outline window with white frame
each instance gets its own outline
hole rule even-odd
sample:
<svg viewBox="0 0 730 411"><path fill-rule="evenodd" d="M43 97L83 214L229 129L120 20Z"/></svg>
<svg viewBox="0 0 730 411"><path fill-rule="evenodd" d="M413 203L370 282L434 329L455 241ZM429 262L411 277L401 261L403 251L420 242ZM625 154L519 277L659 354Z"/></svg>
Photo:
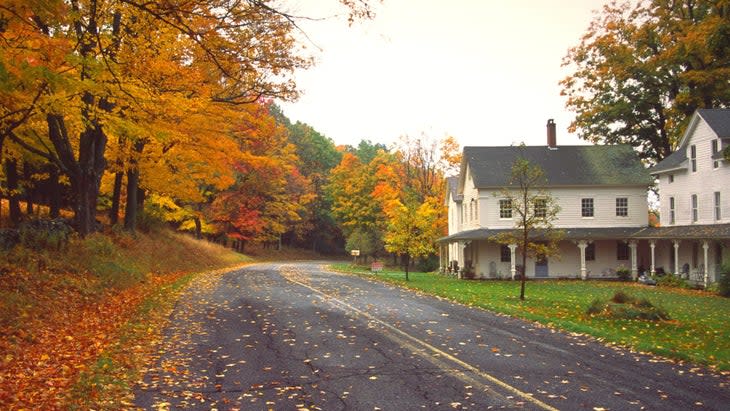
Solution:
<svg viewBox="0 0 730 411"><path fill-rule="evenodd" d="M692 222L697 222L698 220L698 198L696 194L692 194L691 197L691 214Z"/></svg>
<svg viewBox="0 0 730 411"><path fill-rule="evenodd" d="M675 224L675 198L670 196L669 201L669 223L671 224Z"/></svg>
<svg viewBox="0 0 730 411"><path fill-rule="evenodd" d="M695 145L691 145L690 148L690 155L691 171L696 173L697 169L696 148L696 146Z"/></svg>
<svg viewBox="0 0 730 411"><path fill-rule="evenodd" d="M668 177L668 183L670 184L674 182L674 176L673 174L669 174Z"/></svg>
<svg viewBox="0 0 730 411"><path fill-rule="evenodd" d="M581 213L582 217L594 217L594 199L592 198L582 198L581 201Z"/></svg>
<svg viewBox="0 0 730 411"><path fill-rule="evenodd" d="M624 197L618 197L620 198L616 198L616 216L623 217L627 217L628 215L628 198Z"/></svg>
<svg viewBox="0 0 730 411"><path fill-rule="evenodd" d="M719 140L716 139L711 141L711 148L712 146L711 153L712 157L716 157L715 156L719 151ZM719 160L713 158L713 169L715 169L719 167Z"/></svg>
<svg viewBox="0 0 730 411"><path fill-rule="evenodd" d="M534 202L534 216L540 218L545 218L547 213L547 200L543 198L544 199L535 199Z"/></svg>
<svg viewBox="0 0 730 411"><path fill-rule="evenodd" d="M714 192L714 210L715 220L717 221L721 220L722 216L721 215L721 194L718 190L718 192Z"/></svg>
<svg viewBox="0 0 730 411"><path fill-rule="evenodd" d="M500 211L499 209L501 219L511 219L512 217L512 201L509 199L501 199L500 201L499 199L499 203Z"/></svg>

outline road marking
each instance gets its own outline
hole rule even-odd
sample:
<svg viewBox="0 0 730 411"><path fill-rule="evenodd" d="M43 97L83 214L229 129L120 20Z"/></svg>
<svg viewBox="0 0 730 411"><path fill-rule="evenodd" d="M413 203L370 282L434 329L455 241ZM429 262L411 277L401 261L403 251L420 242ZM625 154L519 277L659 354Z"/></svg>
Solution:
<svg viewBox="0 0 730 411"><path fill-rule="evenodd" d="M312 286L285 276L288 281L309 289L342 308L346 308L373 321L378 323L399 336L401 341L410 343L404 345L416 354L422 354L425 349L434 353L443 358L444 358L511 393L545 410L558 411L558 409L535 398L531 395L512 386L466 362L434 346L411 335L380 319ZM486 385L477 381L461 372L460 379L473 385L479 385L492 392L498 394ZM422 355L423 357L438 366L444 362L436 360L433 356ZM418 345L423 349L417 349Z"/></svg>

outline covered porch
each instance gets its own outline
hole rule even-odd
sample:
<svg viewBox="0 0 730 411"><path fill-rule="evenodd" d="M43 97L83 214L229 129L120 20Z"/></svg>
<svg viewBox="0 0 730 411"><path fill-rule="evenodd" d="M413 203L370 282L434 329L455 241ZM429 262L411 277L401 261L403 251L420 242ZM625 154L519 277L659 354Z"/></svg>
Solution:
<svg viewBox="0 0 730 411"><path fill-rule="evenodd" d="M543 259L528 259L524 272L528 277L541 278L615 278L619 269L628 269L634 281L641 274L651 274L664 273L677 275L699 285L705 286L717 280L721 263L728 255L727 249L730 245L730 224L705 226L657 227L561 228L565 235L559 244L559 256ZM439 240L441 271L454 274L462 278L469 276L476 278L515 278L523 268L518 266L519 247L515 244L502 245L494 241L495 235L514 230L481 228L457 233ZM533 241L541 241L541 235L536 231Z"/></svg>

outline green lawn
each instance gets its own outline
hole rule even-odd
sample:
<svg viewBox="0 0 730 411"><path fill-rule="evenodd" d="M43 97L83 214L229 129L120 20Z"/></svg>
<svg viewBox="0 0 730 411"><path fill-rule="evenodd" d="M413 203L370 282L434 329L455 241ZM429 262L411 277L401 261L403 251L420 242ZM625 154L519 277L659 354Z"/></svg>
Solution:
<svg viewBox="0 0 730 411"><path fill-rule="evenodd" d="M460 280L432 273L409 273L410 281L406 283L403 271L386 271L374 274L364 267L353 267L347 264L337 264L332 267L339 271L356 273L450 299L465 304L534 321L573 332L591 335L604 342L628 346L638 351L655 353L662 356L714 366L721 370L730 370L730 300L703 292L645 286L637 284L601 281L571 281L567 280L529 281L526 286L526 301L519 301L519 281L480 281ZM594 299L609 299L619 290L638 298L645 298L668 311L672 320L656 322L636 320L621 320L592 317L585 314L587 308Z"/></svg>

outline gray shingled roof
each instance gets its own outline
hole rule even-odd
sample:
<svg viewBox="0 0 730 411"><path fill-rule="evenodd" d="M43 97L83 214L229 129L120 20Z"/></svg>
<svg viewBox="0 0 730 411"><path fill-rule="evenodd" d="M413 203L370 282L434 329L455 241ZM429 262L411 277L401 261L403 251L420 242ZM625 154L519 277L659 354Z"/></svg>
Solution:
<svg viewBox="0 0 730 411"><path fill-rule="evenodd" d="M687 159L686 148L680 148L665 158L652 168L649 170L653 174L658 174L658 173L679 168Z"/></svg>
<svg viewBox="0 0 730 411"><path fill-rule="evenodd" d="M650 185L652 180L648 172L641 163L637 155L629 145L592 145L588 146L560 146L556 149L550 149L546 146L464 147L464 160L469 166L477 188L500 187L507 185L509 181L512 165L516 159L522 157L544 169L548 186L636 185Z"/></svg>
<svg viewBox="0 0 730 411"><path fill-rule="evenodd" d="M698 116L702 118L715 133L720 138L730 138L730 109L698 109L693 116ZM656 174L667 171L676 169L682 166L687 159L686 150L688 139L683 139L683 144L679 147L671 154L661 161L649 171L653 174ZM720 152L719 155L713 156L713 158L723 158Z"/></svg>
<svg viewBox="0 0 730 411"><path fill-rule="evenodd" d="M640 227L570 228L561 229L564 233L564 240L592 239L596 240L607 239L700 239L730 239L730 224L709 224L705 225L676 226L656 227ZM513 229L495 229L482 228L459 232L436 240L440 242L449 242L469 240L486 240L498 234L515 230ZM535 239L541 239L543 235L539 232L535 232Z"/></svg>
<svg viewBox="0 0 730 411"><path fill-rule="evenodd" d="M698 109L697 112L721 139L730 137L730 109Z"/></svg>

